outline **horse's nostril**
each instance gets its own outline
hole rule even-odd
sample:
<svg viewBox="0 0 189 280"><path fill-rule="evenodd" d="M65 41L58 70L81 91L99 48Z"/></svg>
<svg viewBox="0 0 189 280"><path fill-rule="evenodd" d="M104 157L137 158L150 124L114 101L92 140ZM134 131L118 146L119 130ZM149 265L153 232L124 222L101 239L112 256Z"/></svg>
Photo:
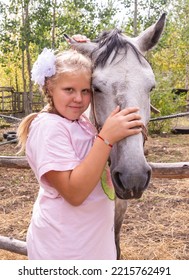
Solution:
<svg viewBox="0 0 189 280"><path fill-rule="evenodd" d="M120 173L119 172L115 172L114 174L114 178L117 185L121 188L123 188L123 185L120 179Z"/></svg>

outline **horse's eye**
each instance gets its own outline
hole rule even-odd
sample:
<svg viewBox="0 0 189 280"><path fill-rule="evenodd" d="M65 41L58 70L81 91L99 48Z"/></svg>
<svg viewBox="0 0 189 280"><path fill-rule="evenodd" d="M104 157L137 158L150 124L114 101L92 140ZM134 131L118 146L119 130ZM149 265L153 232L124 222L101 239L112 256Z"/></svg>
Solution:
<svg viewBox="0 0 189 280"><path fill-rule="evenodd" d="M93 87L93 91L96 92L100 93L101 91L98 87L94 86Z"/></svg>

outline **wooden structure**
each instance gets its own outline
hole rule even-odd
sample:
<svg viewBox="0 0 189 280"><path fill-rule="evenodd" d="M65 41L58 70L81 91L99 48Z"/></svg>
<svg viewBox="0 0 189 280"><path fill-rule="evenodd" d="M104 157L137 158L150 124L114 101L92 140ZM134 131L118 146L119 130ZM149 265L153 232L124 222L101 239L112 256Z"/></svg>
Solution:
<svg viewBox="0 0 189 280"><path fill-rule="evenodd" d="M41 94L39 93L33 93L32 101L31 99L30 101L29 93L19 92L15 91L13 87L0 87L0 114L11 114L15 115L21 113L24 115L26 111L26 105L27 103L31 103L31 107L33 112L39 111L43 108L44 104L43 98Z"/></svg>
<svg viewBox="0 0 189 280"><path fill-rule="evenodd" d="M189 178L189 162L185 162L167 163L153 163L151 162L149 163L152 169L152 177L155 178L161 178L178 179ZM23 169L28 169L30 168L25 156L0 156L0 167L14 168Z"/></svg>
<svg viewBox="0 0 189 280"><path fill-rule="evenodd" d="M23 255L27 255L27 253L26 242L24 241L18 240L11 238L3 236L0 236L0 249L1 249L12 252L17 253Z"/></svg>
<svg viewBox="0 0 189 280"><path fill-rule="evenodd" d="M22 96L23 98L22 93L15 93L14 89L11 87L0 87L0 112L2 112L4 114L8 113L8 114L12 113L11 114L23 112L24 108L23 107Z"/></svg>

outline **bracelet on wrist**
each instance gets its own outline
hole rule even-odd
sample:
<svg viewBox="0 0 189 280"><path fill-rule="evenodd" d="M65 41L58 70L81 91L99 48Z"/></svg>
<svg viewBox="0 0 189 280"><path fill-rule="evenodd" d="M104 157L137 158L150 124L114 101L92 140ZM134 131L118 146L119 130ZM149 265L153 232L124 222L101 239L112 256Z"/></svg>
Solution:
<svg viewBox="0 0 189 280"><path fill-rule="evenodd" d="M112 148L113 147L112 143L111 145L107 139L105 139L98 134L97 137L102 140L105 144Z"/></svg>

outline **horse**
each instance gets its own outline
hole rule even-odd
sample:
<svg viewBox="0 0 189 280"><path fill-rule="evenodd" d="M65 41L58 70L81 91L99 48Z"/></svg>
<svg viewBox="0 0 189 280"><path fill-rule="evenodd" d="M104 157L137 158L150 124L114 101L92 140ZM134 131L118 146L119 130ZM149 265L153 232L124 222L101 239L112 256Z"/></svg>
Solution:
<svg viewBox="0 0 189 280"><path fill-rule="evenodd" d="M93 91L93 100L91 108L91 116L98 130L100 129L112 110L118 105L122 108L135 106L139 108L139 112L143 122L143 133L128 137L115 144L112 149L109 162L112 180L115 190L116 195L115 204L115 240L117 251L117 259L120 259L120 232L126 209L128 199L137 199L141 197L144 191L148 187L151 176L151 169L144 155L144 143L146 139L146 128L150 118L150 92L155 86L155 79L154 74L150 65L145 57L146 52L154 47L158 42L162 34L165 24L167 14L163 13L157 22L149 27L138 36L132 38L125 35L117 28L109 31L104 31L96 40L83 43L77 42L72 38L69 37L71 45L78 51L91 58L93 65L92 85Z"/></svg>

